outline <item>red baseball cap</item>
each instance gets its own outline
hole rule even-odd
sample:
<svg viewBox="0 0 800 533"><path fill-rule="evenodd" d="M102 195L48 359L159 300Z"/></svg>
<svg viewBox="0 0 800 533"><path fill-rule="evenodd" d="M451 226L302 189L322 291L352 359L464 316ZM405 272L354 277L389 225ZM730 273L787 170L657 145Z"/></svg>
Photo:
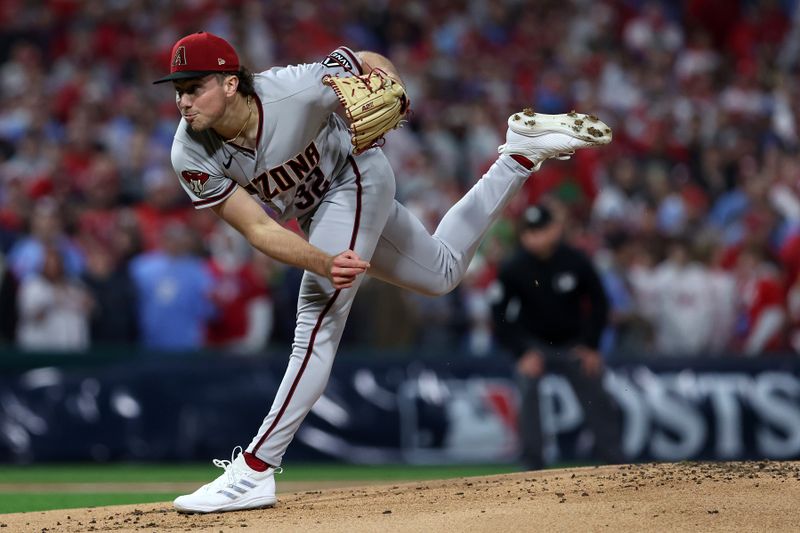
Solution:
<svg viewBox="0 0 800 533"><path fill-rule="evenodd" d="M154 84L177 80L202 77L211 73L226 72L237 72L240 68L239 59L233 47L226 40L207 32L197 32L184 37L175 43L172 49L171 58L170 74L153 82Z"/></svg>

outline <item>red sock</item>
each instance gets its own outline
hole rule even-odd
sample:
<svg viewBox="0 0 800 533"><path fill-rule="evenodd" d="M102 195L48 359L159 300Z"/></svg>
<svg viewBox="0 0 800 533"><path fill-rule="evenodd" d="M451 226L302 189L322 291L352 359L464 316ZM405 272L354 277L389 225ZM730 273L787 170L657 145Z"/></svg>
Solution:
<svg viewBox="0 0 800 533"><path fill-rule="evenodd" d="M534 163L524 156L517 154L512 154L511 157L520 164L527 169L530 170L534 167Z"/></svg>
<svg viewBox="0 0 800 533"><path fill-rule="evenodd" d="M244 458L247 465L253 470L259 472L263 472L272 466L265 462L249 452L244 452Z"/></svg>

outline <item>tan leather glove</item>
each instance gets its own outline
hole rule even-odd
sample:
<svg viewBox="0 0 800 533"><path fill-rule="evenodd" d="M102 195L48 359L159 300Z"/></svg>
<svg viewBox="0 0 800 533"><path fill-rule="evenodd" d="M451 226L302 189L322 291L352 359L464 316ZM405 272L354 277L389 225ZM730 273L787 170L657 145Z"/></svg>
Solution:
<svg viewBox="0 0 800 533"><path fill-rule="evenodd" d="M374 69L370 73L359 76L345 77L326 75L321 82L333 89L343 106L350 123L351 141L354 147L354 153L358 154L377 145L387 131L399 127L409 109L409 100L402 85L387 75L381 69Z"/></svg>

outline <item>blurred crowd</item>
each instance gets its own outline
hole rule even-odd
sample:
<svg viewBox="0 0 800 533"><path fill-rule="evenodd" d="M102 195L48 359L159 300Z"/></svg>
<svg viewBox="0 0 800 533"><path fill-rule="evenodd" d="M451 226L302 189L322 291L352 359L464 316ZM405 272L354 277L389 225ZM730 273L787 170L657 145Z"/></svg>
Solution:
<svg viewBox="0 0 800 533"><path fill-rule="evenodd" d="M458 349L479 356L494 350L488 295L499 265L515 246L515 222L526 205L547 201L566 222L568 240L593 255L612 305L612 320L604 340L605 353L683 354L800 352L800 159L797 112L800 107L800 11L797 0L556 0L350 0L229 0L0 0L0 337L6 344L34 350L82 350L92 346L123 344L158 350L189 351L207 347L258 353L269 342L290 342L300 273L256 254L208 210L193 210L171 169L168 152L178 119L171 90L150 84L167 70L171 45L181 36L203 28L231 40L251 70L321 59L339 44L381 52L396 62L415 110L408 127L389 133L385 149L398 177L398 197L432 229L447 209L476 181L496 156L509 114L528 104L544 114L577 110L595 113L614 128L614 142L604 149L580 151L570 161L545 163L489 234L460 289L445 297L429 299L368 279L357 297L343 343L388 348Z"/></svg>

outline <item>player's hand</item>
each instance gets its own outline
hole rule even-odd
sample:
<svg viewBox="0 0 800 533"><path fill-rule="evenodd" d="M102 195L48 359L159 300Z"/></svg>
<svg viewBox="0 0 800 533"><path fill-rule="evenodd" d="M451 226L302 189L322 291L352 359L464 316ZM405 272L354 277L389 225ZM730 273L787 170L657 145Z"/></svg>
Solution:
<svg viewBox="0 0 800 533"><path fill-rule="evenodd" d="M544 359L540 352L536 350L529 350L524 353L517 362L517 370L521 375L532 378L540 377L544 372Z"/></svg>
<svg viewBox="0 0 800 533"><path fill-rule="evenodd" d="M584 346L577 346L573 350L580 360L583 373L588 376L593 377L597 377L602 373L603 367L603 361L602 357L598 351Z"/></svg>
<svg viewBox="0 0 800 533"><path fill-rule="evenodd" d="M353 250L348 250L331 258L328 270L328 278L333 284L335 289L344 289L352 286L357 276L364 273L370 266L368 262L362 260Z"/></svg>

